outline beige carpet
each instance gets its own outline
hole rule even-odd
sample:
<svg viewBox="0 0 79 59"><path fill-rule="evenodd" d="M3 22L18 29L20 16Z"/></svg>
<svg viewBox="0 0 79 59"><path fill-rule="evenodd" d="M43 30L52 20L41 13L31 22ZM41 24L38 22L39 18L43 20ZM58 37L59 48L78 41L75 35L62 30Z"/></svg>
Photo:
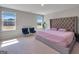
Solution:
<svg viewBox="0 0 79 59"><path fill-rule="evenodd" d="M0 42L0 51L7 51L8 54L58 54L60 53L55 50L49 47L43 43L37 40L36 40L34 36L29 36L31 37L21 37L13 39L8 39L10 40ZM73 50L72 53L79 53L79 43L75 43L77 44L75 45Z"/></svg>
<svg viewBox="0 0 79 59"><path fill-rule="evenodd" d="M51 48L41 42L37 40L36 40L34 36L29 36L31 37L23 37L12 39L6 41L2 41L0 45L0 50L5 51L7 51L8 54L49 54L56 53L54 54L60 53Z"/></svg>
<svg viewBox="0 0 79 59"><path fill-rule="evenodd" d="M72 54L79 54L79 42L76 42L76 43L72 51Z"/></svg>

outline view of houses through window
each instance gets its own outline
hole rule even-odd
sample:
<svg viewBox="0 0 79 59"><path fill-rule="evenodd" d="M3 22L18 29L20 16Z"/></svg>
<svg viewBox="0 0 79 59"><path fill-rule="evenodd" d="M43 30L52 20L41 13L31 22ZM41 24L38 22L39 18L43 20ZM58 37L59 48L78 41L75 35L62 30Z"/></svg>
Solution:
<svg viewBox="0 0 79 59"><path fill-rule="evenodd" d="M3 11L2 14L2 31L5 31L16 30L16 14L13 12L9 12Z"/></svg>

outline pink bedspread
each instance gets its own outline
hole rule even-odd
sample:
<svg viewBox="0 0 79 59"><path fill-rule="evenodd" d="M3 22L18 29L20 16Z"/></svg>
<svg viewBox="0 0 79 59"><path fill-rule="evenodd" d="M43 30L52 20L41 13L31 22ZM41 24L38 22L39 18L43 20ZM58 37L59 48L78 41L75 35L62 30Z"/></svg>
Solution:
<svg viewBox="0 0 79 59"><path fill-rule="evenodd" d="M51 30L48 30L44 31L38 31L37 34L38 35L42 37L48 39L46 40L50 40L50 41L62 46L66 47L72 42L74 35L74 33L72 32L67 32L55 31Z"/></svg>

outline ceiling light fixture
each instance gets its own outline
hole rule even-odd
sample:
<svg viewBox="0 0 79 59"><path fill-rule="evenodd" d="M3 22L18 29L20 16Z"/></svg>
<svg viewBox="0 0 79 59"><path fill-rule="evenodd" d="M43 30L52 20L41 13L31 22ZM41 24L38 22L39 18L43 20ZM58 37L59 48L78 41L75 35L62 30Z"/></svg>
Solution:
<svg viewBox="0 0 79 59"><path fill-rule="evenodd" d="M41 4L41 6L44 6L44 4Z"/></svg>

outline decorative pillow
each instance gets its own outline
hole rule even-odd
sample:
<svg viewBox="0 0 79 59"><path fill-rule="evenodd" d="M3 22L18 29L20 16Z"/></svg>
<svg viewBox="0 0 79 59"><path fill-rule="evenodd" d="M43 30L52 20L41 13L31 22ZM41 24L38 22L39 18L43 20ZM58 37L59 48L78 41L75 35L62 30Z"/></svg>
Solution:
<svg viewBox="0 0 79 59"><path fill-rule="evenodd" d="M57 31L57 28L51 28L51 30Z"/></svg>
<svg viewBox="0 0 79 59"><path fill-rule="evenodd" d="M62 31L65 32L67 30L62 28L61 28L59 29L58 30L58 31Z"/></svg>

